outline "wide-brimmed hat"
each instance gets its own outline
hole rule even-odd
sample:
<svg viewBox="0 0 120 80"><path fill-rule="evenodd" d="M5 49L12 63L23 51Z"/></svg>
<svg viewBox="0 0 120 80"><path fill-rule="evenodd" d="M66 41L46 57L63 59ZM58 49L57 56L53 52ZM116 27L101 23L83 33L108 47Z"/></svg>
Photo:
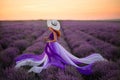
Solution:
<svg viewBox="0 0 120 80"><path fill-rule="evenodd" d="M56 30L60 30L60 25L59 21L55 20L47 20L47 26L52 28Z"/></svg>

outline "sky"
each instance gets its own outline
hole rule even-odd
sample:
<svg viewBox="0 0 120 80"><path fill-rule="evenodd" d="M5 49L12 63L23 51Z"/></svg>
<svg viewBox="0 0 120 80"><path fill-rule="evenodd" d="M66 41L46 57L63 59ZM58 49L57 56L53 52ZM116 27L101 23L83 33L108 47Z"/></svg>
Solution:
<svg viewBox="0 0 120 80"><path fill-rule="evenodd" d="M0 0L0 20L27 20L46 19L54 19L71 20L88 20L111 19L120 19L120 0Z"/></svg>

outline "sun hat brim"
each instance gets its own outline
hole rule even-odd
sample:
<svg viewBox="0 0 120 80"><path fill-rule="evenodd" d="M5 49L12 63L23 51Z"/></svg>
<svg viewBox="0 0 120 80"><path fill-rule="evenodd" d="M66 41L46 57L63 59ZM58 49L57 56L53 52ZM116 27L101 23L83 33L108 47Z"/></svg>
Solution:
<svg viewBox="0 0 120 80"><path fill-rule="evenodd" d="M52 28L56 30L60 30L60 25L59 21L55 20L47 20L47 26ZM56 22L56 25L54 25L53 26L52 21Z"/></svg>

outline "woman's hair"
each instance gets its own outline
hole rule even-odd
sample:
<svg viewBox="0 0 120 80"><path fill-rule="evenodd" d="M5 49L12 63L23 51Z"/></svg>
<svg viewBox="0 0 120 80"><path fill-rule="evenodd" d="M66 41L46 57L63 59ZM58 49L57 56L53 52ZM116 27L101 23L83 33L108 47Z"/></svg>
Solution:
<svg viewBox="0 0 120 80"><path fill-rule="evenodd" d="M59 38L61 35L61 34L60 30L57 30L53 29Z"/></svg>

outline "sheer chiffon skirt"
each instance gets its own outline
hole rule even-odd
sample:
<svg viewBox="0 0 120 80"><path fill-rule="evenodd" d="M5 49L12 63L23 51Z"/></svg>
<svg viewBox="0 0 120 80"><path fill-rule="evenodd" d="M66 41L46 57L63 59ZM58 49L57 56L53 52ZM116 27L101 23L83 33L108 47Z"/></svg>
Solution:
<svg viewBox="0 0 120 80"><path fill-rule="evenodd" d="M58 67L64 69L65 65L71 65L75 67L76 67L76 68L81 74L85 74L87 75L92 74L92 66L94 62L99 61L106 61L106 59L102 57L99 53L94 53L88 56L83 58L79 58L73 55L65 49L57 42L52 42L50 43L46 43L45 49L43 53L41 55L29 54L23 54L19 56L14 60L16 60L16 64L15 68L19 68L19 67L27 65L32 66L32 68L27 72L32 72L39 73L44 69L45 69L50 66L53 65ZM76 64L87 64L84 66L79 66Z"/></svg>

